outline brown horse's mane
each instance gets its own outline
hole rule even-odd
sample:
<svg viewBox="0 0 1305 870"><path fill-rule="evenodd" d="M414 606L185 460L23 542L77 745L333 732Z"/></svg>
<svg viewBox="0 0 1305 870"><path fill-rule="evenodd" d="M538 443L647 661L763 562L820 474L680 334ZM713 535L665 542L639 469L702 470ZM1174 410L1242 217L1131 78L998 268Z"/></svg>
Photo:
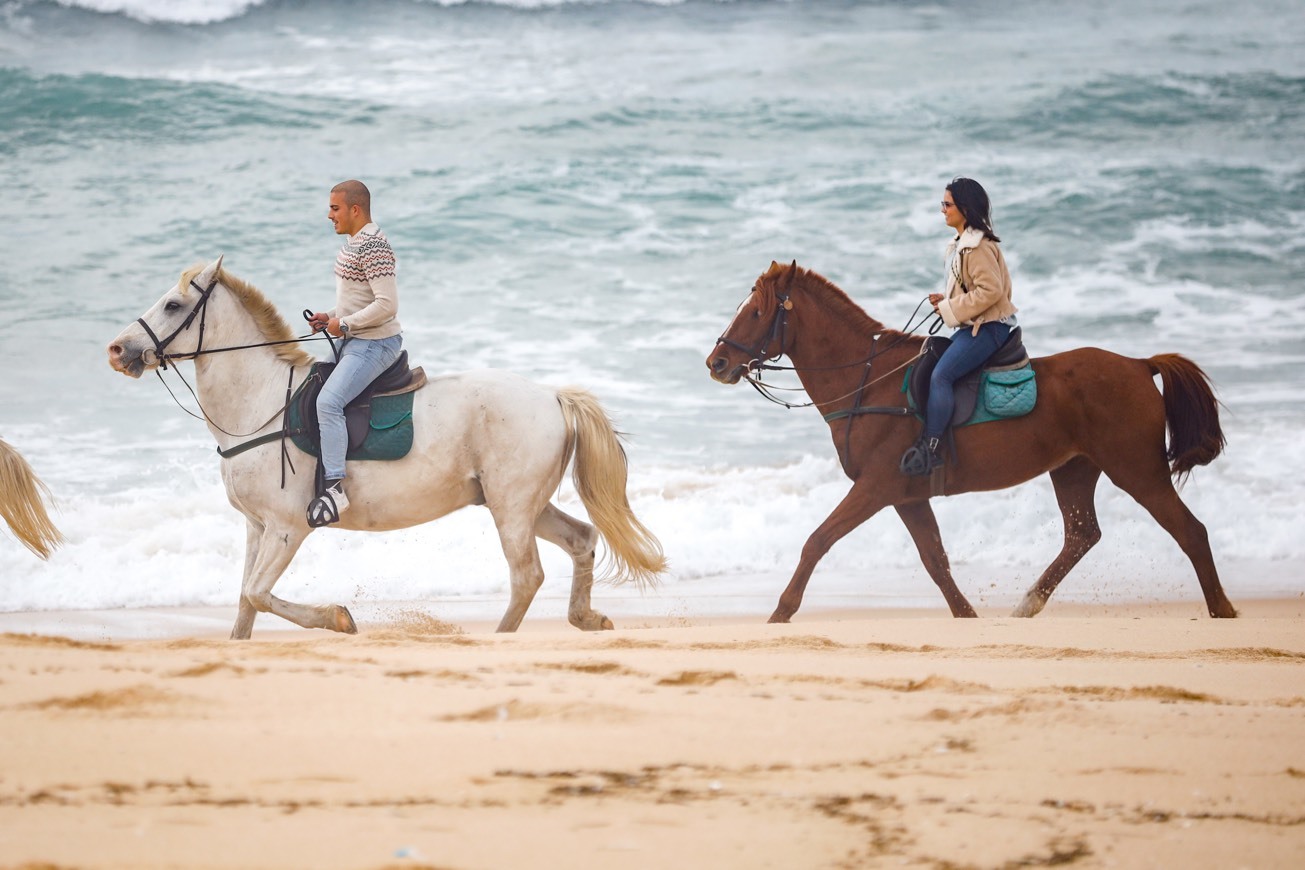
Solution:
<svg viewBox="0 0 1305 870"><path fill-rule="evenodd" d="M805 291L821 301L835 318L850 325L853 330L869 336L877 334L893 338L908 338L907 334L885 328L883 324L872 317L835 284L817 272L798 266L794 263L786 266L774 263L758 282L759 297L758 302L764 312L774 309L777 291L788 279L789 272L793 272L793 281Z"/></svg>
<svg viewBox="0 0 1305 870"><path fill-rule="evenodd" d="M217 277L221 284L234 294L253 318L256 325L267 341L291 341L297 337L272 302L257 288L219 267ZM279 344L272 348L279 358L294 366L308 365L316 361L315 357L296 344ZM179 280L181 285L186 285L205 269L205 264L200 263L184 271Z"/></svg>

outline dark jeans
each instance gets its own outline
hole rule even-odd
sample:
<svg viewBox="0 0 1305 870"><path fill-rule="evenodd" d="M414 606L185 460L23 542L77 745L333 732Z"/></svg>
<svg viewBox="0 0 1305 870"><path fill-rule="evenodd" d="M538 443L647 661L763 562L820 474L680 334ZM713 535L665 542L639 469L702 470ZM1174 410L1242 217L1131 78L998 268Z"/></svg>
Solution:
<svg viewBox="0 0 1305 870"><path fill-rule="evenodd" d="M1011 325L998 322L989 322L981 325L977 335L971 335L971 327L962 327L953 334L950 345L938 362L930 378L930 391L926 409L925 438L940 437L950 421L954 408L954 385L956 381L981 367L1005 343L1011 331Z"/></svg>

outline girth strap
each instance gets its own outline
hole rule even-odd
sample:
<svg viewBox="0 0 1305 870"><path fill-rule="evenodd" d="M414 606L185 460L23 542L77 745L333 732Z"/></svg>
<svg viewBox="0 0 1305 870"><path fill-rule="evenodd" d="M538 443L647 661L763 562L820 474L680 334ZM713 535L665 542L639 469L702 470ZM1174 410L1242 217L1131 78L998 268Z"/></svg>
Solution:
<svg viewBox="0 0 1305 870"><path fill-rule="evenodd" d="M856 416L871 414L881 414L895 416L907 416L912 413L908 408L896 406L857 406L828 413L823 417L826 422L830 422L840 419Z"/></svg>

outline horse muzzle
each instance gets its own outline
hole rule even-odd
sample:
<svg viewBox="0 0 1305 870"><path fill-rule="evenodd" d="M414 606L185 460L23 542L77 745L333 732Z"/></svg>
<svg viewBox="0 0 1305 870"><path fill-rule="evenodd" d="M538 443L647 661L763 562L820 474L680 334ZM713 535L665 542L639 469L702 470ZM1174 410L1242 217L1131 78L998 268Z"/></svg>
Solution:
<svg viewBox="0 0 1305 870"><path fill-rule="evenodd" d="M706 359L706 363L712 378L718 382L730 385L737 384L750 367L746 364L737 364L732 367L729 358L722 354L714 354Z"/></svg>
<svg viewBox="0 0 1305 870"><path fill-rule="evenodd" d="M156 353L150 348L136 348L126 344L116 342L108 346L107 351L109 365L115 370L133 378L139 378L145 370L156 367L158 362Z"/></svg>

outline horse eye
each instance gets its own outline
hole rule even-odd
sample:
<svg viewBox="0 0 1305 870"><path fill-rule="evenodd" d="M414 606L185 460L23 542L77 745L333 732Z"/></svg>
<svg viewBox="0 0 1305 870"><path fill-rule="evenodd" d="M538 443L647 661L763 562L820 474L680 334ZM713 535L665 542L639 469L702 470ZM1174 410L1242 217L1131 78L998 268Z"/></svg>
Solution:
<svg viewBox="0 0 1305 870"><path fill-rule="evenodd" d="M174 300L168 301L165 306L165 312L172 312L177 310L182 307L180 303Z"/></svg>

